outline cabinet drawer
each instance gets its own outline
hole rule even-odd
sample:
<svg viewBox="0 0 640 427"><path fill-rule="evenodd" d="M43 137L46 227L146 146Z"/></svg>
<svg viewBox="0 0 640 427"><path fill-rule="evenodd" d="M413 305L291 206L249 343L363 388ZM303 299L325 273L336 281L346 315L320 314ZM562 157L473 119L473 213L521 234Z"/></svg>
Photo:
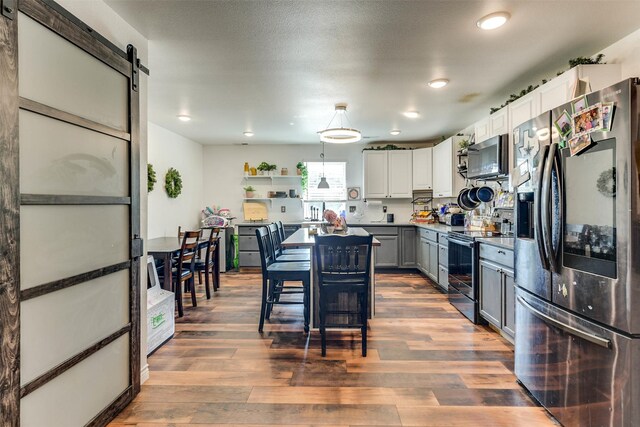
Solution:
<svg viewBox="0 0 640 427"><path fill-rule="evenodd" d="M385 226L374 226L372 227L364 227L365 230L371 234L375 236L382 235L387 235L394 236L398 235L398 227L390 226L389 227Z"/></svg>
<svg viewBox="0 0 640 427"><path fill-rule="evenodd" d="M448 269L440 264L438 271L438 283L443 289L447 290L448 288Z"/></svg>
<svg viewBox="0 0 640 427"><path fill-rule="evenodd" d="M505 266L508 267L513 268L514 264L514 254L512 250L505 249L500 247L493 246L488 244L482 243L480 246L480 258L486 259Z"/></svg>
<svg viewBox="0 0 640 427"><path fill-rule="evenodd" d="M439 233L439 235L438 239L439 243L444 245L447 246L448 244L448 233Z"/></svg>
<svg viewBox="0 0 640 427"><path fill-rule="evenodd" d="M439 265L448 268L448 246L441 244L439 246Z"/></svg>
<svg viewBox="0 0 640 427"><path fill-rule="evenodd" d="M423 228L420 230L421 236L433 242L437 242L438 240L438 232L434 231L435 230L425 229Z"/></svg>
<svg viewBox="0 0 640 427"><path fill-rule="evenodd" d="M239 235L243 235L256 236L256 230L266 225L257 225L255 226L239 226L238 229L238 233Z"/></svg>
<svg viewBox="0 0 640 427"><path fill-rule="evenodd" d="M261 265L260 256L260 252L239 252L239 263L240 267L260 267Z"/></svg>
<svg viewBox="0 0 640 427"><path fill-rule="evenodd" d="M258 246L257 237L255 236L243 235L239 236L239 251L257 251L259 250Z"/></svg>

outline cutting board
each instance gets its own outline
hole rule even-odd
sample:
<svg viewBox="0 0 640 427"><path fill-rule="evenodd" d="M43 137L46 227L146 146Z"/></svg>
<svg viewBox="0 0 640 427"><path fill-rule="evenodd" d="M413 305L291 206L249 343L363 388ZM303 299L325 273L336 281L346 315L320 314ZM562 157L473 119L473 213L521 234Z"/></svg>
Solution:
<svg viewBox="0 0 640 427"><path fill-rule="evenodd" d="M244 202L243 205L244 221L260 221L268 219L268 211L267 207L265 203L257 202Z"/></svg>

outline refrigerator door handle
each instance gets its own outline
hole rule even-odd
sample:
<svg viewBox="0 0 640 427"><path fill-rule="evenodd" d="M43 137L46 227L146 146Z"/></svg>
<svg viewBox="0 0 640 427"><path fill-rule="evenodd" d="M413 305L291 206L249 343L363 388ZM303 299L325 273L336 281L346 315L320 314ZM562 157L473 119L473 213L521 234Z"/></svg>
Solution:
<svg viewBox="0 0 640 427"><path fill-rule="evenodd" d="M539 172L537 177L538 181L534 195L534 204L535 208L534 217L534 235L540 257L542 267L545 269L549 269L549 264L543 239L542 209L541 206L543 199L542 195L544 172L549 146L545 144L540 154L540 161L538 167Z"/></svg>
<svg viewBox="0 0 640 427"><path fill-rule="evenodd" d="M556 239L552 244L551 248L556 265L557 270L556 273L560 273L561 266L562 262L558 263L559 258L559 254L561 250L562 238L564 219L564 200L563 185L564 185L561 166L561 153L558 145L554 159L554 170L557 178L558 194L558 221L556 222L560 228L556 235ZM558 249L554 251L554 247Z"/></svg>
<svg viewBox="0 0 640 427"><path fill-rule="evenodd" d="M584 331L571 326L552 318L533 307L520 296L517 296L517 300L528 310L534 315L546 323L547 323L572 335L583 339L599 346L610 349L613 346L610 340Z"/></svg>
<svg viewBox="0 0 640 427"><path fill-rule="evenodd" d="M552 185L552 174L555 164L558 145L554 143L550 145L544 167L542 182L541 205L542 233L542 237L551 272L558 272L557 263L553 246L552 239L551 209Z"/></svg>

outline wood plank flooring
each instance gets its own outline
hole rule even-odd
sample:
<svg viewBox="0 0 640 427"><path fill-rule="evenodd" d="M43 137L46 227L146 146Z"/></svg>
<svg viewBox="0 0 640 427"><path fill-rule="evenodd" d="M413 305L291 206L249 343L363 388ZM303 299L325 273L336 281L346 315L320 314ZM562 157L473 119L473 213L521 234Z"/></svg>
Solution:
<svg viewBox="0 0 640 427"><path fill-rule="evenodd" d="M301 306L277 306L262 335L257 332L260 295L260 276L256 274L227 273L222 275L222 287L208 302L201 291L196 309L185 298L185 316L177 321L175 337L149 358L150 377L136 398L112 423L112 427L135 426L145 427L176 426L253 426L262 425L311 426L546 426L558 425L541 407L536 406L516 382L513 373L513 350L510 344L488 328L473 325L456 311L432 284L417 274L382 274L377 276L377 315L369 324L369 349L367 358L360 357L360 334L354 331L329 332L327 357L321 358L319 333L303 334Z"/></svg>

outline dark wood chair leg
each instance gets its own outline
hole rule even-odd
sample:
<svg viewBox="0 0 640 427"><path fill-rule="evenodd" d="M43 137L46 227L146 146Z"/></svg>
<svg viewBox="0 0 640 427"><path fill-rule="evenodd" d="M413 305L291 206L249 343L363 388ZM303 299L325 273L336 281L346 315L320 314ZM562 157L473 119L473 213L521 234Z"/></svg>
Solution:
<svg viewBox="0 0 640 427"><path fill-rule="evenodd" d="M277 281L272 279L269 279L268 291L267 298L268 301L277 301L276 296L276 289ZM267 302L266 319L269 320L270 318L271 312L273 308L273 304Z"/></svg>
<svg viewBox="0 0 640 427"><path fill-rule="evenodd" d="M326 335L325 320L326 298L322 292L320 293L319 310L319 319L320 323L319 327L321 336L321 353L322 357L326 357Z"/></svg>
<svg viewBox="0 0 640 427"><path fill-rule="evenodd" d="M196 291L195 280L195 275L191 275L193 276L187 281L190 283L190 290L192 303L193 307L197 307Z"/></svg>
<svg viewBox="0 0 640 427"><path fill-rule="evenodd" d="M262 292L261 310L259 323L259 327L258 331L261 332L263 331L264 322L266 313L267 291L267 279L263 277Z"/></svg>
<svg viewBox="0 0 640 427"><path fill-rule="evenodd" d="M367 356L367 332L368 310L368 296L366 292L362 292L361 303L361 321L363 326L361 330L362 336L362 356L365 357Z"/></svg>
<svg viewBox="0 0 640 427"><path fill-rule="evenodd" d="M182 287L183 285L181 281L177 280L176 281L175 285L175 290L174 290L176 297L176 301L178 309L178 313L179 317L183 317L184 313L183 303L182 298Z"/></svg>
<svg viewBox="0 0 640 427"><path fill-rule="evenodd" d="M210 280L210 275L208 267L207 268L205 271L205 287L206 299L211 299ZM200 282L202 283L201 279Z"/></svg>
<svg viewBox="0 0 640 427"><path fill-rule="evenodd" d="M310 310L310 279L305 279L303 282L303 301L304 323L304 329L305 333L309 333L310 314L309 316Z"/></svg>

